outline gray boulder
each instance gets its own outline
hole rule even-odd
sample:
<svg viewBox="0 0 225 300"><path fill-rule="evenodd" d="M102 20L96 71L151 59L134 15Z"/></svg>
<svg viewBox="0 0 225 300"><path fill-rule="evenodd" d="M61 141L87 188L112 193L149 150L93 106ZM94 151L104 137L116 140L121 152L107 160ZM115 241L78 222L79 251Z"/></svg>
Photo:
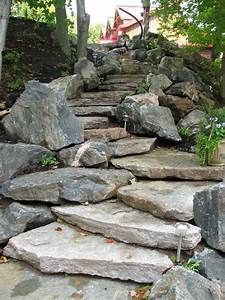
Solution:
<svg viewBox="0 0 225 300"><path fill-rule="evenodd" d="M0 143L0 182L7 180L15 176L20 172L33 165L38 164L41 159L44 155L48 155L52 153L47 149L43 147L36 145L30 145L21 143L15 144Z"/></svg>
<svg viewBox="0 0 225 300"><path fill-rule="evenodd" d="M84 88L86 91L90 91L95 89L98 87L100 83L96 68L95 68L93 63L85 58L81 58L75 65L74 68L74 72L80 75L83 80L84 84Z"/></svg>
<svg viewBox="0 0 225 300"><path fill-rule="evenodd" d="M130 53L130 57L135 60L141 61L145 61L147 57L147 50L143 49L135 49L137 50L132 50Z"/></svg>
<svg viewBox="0 0 225 300"><path fill-rule="evenodd" d="M72 75L58 78L50 82L48 85L52 90L63 98L64 98L67 100L78 97L81 93L83 88L83 82L80 76L81 75L74 74L76 75Z"/></svg>
<svg viewBox="0 0 225 300"><path fill-rule="evenodd" d="M147 81L151 90L154 89L159 89L163 91L170 87L172 85L172 81L164 74L158 74L160 75L156 75L148 76L148 80Z"/></svg>
<svg viewBox="0 0 225 300"><path fill-rule="evenodd" d="M78 167L83 166L88 167L92 167L92 166L96 167L107 168L108 166L108 161L110 157L109 152L109 150L105 142L99 141L88 141L84 143L84 144L69 148L63 149L59 152L59 158L64 162L65 166Z"/></svg>
<svg viewBox="0 0 225 300"><path fill-rule="evenodd" d="M56 217L52 214L50 209L48 207L37 205L23 205L19 203L14 202L7 207L0 210L0 244L7 243L8 239L21 233L25 231L33 229L37 227L43 226L55 221Z"/></svg>
<svg viewBox="0 0 225 300"><path fill-rule="evenodd" d="M194 272L186 270L185 268L179 267L174 267L169 271L158 281L152 286L150 298L152 300L197 300L201 299L208 300L221 300L221 294L220 287L215 283L209 280Z"/></svg>
<svg viewBox="0 0 225 300"><path fill-rule="evenodd" d="M196 193L194 197L194 207L193 205L194 213L194 218L195 222L202 230L202 236L206 241L208 245L215 249L225 252L225 230L224 232L225 224L225 183L221 183L214 186L204 190Z"/></svg>
<svg viewBox="0 0 225 300"><path fill-rule="evenodd" d="M147 56L146 61L147 61L156 65L159 64L163 56L163 52L161 48L160 47L156 47L158 48L152 49L147 51Z"/></svg>
<svg viewBox="0 0 225 300"><path fill-rule="evenodd" d="M174 141L180 141L180 137L176 128L173 117L169 108L153 105L145 105L147 104L142 105L134 101L126 99L121 104L117 106L116 113L117 118L122 123L125 117L127 116L127 128L131 133L138 134L143 134L147 136L158 136L158 137Z"/></svg>
<svg viewBox="0 0 225 300"><path fill-rule="evenodd" d="M10 114L3 119L3 125L6 131L12 138L21 140L26 143L42 145L52 150L57 150L68 146L72 144L77 144L83 142L84 139L83 134L83 130L80 125L79 121L66 105L65 100L61 95L56 93L44 84L40 83L37 81L29 81L25 90L13 106Z"/></svg>
<svg viewBox="0 0 225 300"><path fill-rule="evenodd" d="M198 125L201 121L203 121L205 117L205 113L199 110L194 110L192 111L182 119L179 121L177 125L178 129L184 128L188 128L190 129L192 134L196 134L197 133Z"/></svg>
<svg viewBox="0 0 225 300"><path fill-rule="evenodd" d="M130 172L123 170L113 170L77 168L63 168L49 171L30 174L21 176L3 183L1 191L2 195L8 198L11 198L16 201L39 201L57 204L62 203L62 200L77 202L82 203L87 202L97 202L115 197L119 187L126 185L134 178Z"/></svg>
<svg viewBox="0 0 225 300"><path fill-rule="evenodd" d="M194 82L196 79L196 74L192 71L186 67L184 67L184 65L183 58L165 56L165 57L162 58L158 67L158 72L167 75L169 79L175 82L179 82L184 81Z"/></svg>
<svg viewBox="0 0 225 300"><path fill-rule="evenodd" d="M200 267L200 273L204 276L211 280L218 280L224 282L225 282L225 254L209 248L205 248L202 252L198 253L196 252L194 256L194 259L201 262Z"/></svg>
<svg viewBox="0 0 225 300"><path fill-rule="evenodd" d="M120 74L122 69L119 61L113 58L108 58L107 61L106 59L102 65L103 66L98 67L97 72L100 77L104 77L104 76L116 74Z"/></svg>

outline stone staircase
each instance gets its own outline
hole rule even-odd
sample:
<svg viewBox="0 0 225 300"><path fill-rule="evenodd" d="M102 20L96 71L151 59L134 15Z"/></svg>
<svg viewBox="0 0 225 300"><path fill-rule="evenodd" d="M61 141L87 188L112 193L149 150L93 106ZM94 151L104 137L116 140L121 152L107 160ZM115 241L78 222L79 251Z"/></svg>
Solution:
<svg viewBox="0 0 225 300"><path fill-rule="evenodd" d="M5 255L27 262L46 273L64 273L75 274L79 273L148 283L157 281L164 272L174 265L170 257L175 256L179 237L177 230L179 224L185 224L187 229L182 241L182 250L192 250L201 242L201 233L199 228L193 224L193 194L222 180L224 167L200 167L195 155L170 149L156 147L155 139L130 136L125 129L120 127L115 123L114 110L124 96L135 92L138 83L142 82L147 66L143 63L135 62L135 68L130 68L131 61L127 59L122 62L123 74L107 76L100 86L98 91L86 93L82 93L81 97L69 100L69 106L79 118L85 129L85 139L108 139L110 147L114 157L111 161L111 167L104 176L98 169L92 169L92 176L98 173L98 180L107 181L110 176L114 176L114 180L110 182L113 193L109 190L105 201L95 204L83 203L83 205L64 205L52 207L52 211L57 215L58 221L11 238L4 251ZM48 179L41 174L33 178L30 186L22 184L22 180L13 182L12 186L8 188L9 196L14 194L13 188L23 192L23 199L42 196L44 192L43 186ZM73 171L69 170L64 179L59 173L55 183L52 178L49 184L51 188L48 196L63 193L65 199L69 194L70 184L65 184L67 176L71 176ZM120 168L132 173L129 185L127 178L120 186L116 186L115 179L118 175ZM97 183L93 188L95 193L101 195L102 191ZM83 179L84 173L80 173L74 177L74 182ZM41 191L39 196L35 185L39 185ZM56 200L54 204L62 204ZM125 176L121 170L121 177ZM32 176L28 175L30 181Z"/></svg>

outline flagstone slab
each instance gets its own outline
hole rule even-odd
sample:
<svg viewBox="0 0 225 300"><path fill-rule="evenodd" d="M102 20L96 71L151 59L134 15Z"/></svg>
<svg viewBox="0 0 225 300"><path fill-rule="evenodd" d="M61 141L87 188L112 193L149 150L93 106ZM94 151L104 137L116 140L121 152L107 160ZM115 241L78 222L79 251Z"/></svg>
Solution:
<svg viewBox="0 0 225 300"><path fill-rule="evenodd" d="M191 180L211 180L222 181L224 177L224 166L202 166L201 167L196 154L184 152L163 148L155 150L148 154L138 155L121 158L116 158L111 161L114 167L129 170L136 176L144 178L157 179L173 179L175 178Z"/></svg>
<svg viewBox="0 0 225 300"><path fill-rule="evenodd" d="M121 202L117 201L108 201L98 204L85 206L81 205L73 206L69 206L53 207L52 210L59 218L73 225L75 225L85 230L95 233L99 233L107 237L128 243L151 247L167 249L177 249L178 245L178 236L176 232L177 226L180 224L186 224L188 229L186 234L182 241L182 249L188 250L196 247L201 240L201 229L198 227L187 223L183 223L172 221L166 221L155 217L148 213L145 213L125 205Z"/></svg>
<svg viewBox="0 0 225 300"><path fill-rule="evenodd" d="M188 221L194 218L193 207L193 200L194 194L216 184L216 182L208 181L207 182L201 181L159 181L146 181L135 183L129 186L124 186L119 189L117 194L118 198L126 204L134 208L142 210L150 213L158 217L163 218L170 219L174 219L182 221Z"/></svg>
<svg viewBox="0 0 225 300"><path fill-rule="evenodd" d="M18 235L17 237L11 238L8 244L4 249L4 255L6 255L27 262L44 273L56 273L79 274L97 275L102 277L117 278L124 280L132 280L138 282L145 282L149 283L158 280L165 271L174 265L167 255L158 251L117 242L110 242L102 236L90 234L85 234L75 229L75 227L55 222L43 227Z"/></svg>

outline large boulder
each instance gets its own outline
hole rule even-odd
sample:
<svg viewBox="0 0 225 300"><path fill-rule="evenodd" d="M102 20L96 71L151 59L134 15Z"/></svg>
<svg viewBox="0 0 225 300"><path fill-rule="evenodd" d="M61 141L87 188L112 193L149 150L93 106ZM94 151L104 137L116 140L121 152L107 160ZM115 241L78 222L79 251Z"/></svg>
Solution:
<svg viewBox="0 0 225 300"><path fill-rule="evenodd" d="M147 81L149 85L150 90L155 90L159 89L163 91L170 87L172 85L172 81L164 74L154 75L152 73L152 76L148 76L148 80Z"/></svg>
<svg viewBox="0 0 225 300"><path fill-rule="evenodd" d="M138 103L144 105L142 104L146 104L159 105L158 96L150 92L149 93L139 94L132 95L126 96L126 100L130 100Z"/></svg>
<svg viewBox="0 0 225 300"><path fill-rule="evenodd" d="M0 143L0 182L7 180L15 176L19 173L32 166L39 163L41 159L45 155L49 155L52 153L47 149L37 145L32 145L20 143L16 144Z"/></svg>
<svg viewBox="0 0 225 300"><path fill-rule="evenodd" d="M84 84L84 88L86 91L90 91L95 89L98 87L100 83L96 68L95 68L93 63L85 58L81 58L75 65L74 68L74 72L80 75L83 80Z"/></svg>
<svg viewBox="0 0 225 300"><path fill-rule="evenodd" d="M34 228L42 226L55 221L56 217L52 214L50 208L45 206L35 205L23 205L19 203L14 202L7 207L0 210L0 244L7 243L8 239L21 233L27 230L30 230Z"/></svg>
<svg viewBox="0 0 225 300"><path fill-rule="evenodd" d="M156 47L158 48L152 49L147 51L147 56L146 61L151 62L149 63L157 64L155 65L159 64L163 56L163 52L161 48L160 47Z"/></svg>
<svg viewBox="0 0 225 300"><path fill-rule="evenodd" d="M94 141L88 141L83 144L74 146L74 147L63 149L59 152L59 158L64 162L65 166L80 167L80 166L91 167L96 167L107 168L108 166L108 161L110 157L109 151L108 147L104 141L96 141L92 140Z"/></svg>
<svg viewBox="0 0 225 300"><path fill-rule="evenodd" d="M225 183L221 183L214 186L204 190L196 193L194 197L194 216L195 222L202 230L202 235L208 245L220 251L225 252L225 229L224 231L225 225Z"/></svg>
<svg viewBox="0 0 225 300"><path fill-rule="evenodd" d="M187 128L188 128L191 130L191 134L193 135L197 133L198 128L198 124L202 121L203 121L205 117L205 113L202 111L196 109L192 111L188 114L182 119L179 121L177 125L178 129Z"/></svg>
<svg viewBox="0 0 225 300"><path fill-rule="evenodd" d="M83 88L83 82L80 76L81 75L75 74L73 75L67 76L58 78L50 82L48 85L55 93L59 94L62 98L69 99L75 98L79 96Z"/></svg>
<svg viewBox="0 0 225 300"><path fill-rule="evenodd" d="M81 128L79 121L66 105L65 98L61 95L56 93L49 87L37 81L29 81L25 90L13 106L10 114L3 119L3 125L6 131L12 138L21 140L26 143L42 145L52 150L57 150L68 146L72 144L78 144L84 141L82 126Z"/></svg>
<svg viewBox="0 0 225 300"><path fill-rule="evenodd" d="M124 118L127 118L127 128L131 133L138 134L143 134L147 136L158 136L158 137L174 141L180 141L180 137L176 128L173 117L169 108L152 105L141 104L134 101L130 99L125 99L121 104L117 106L116 113L118 120L122 123L124 122Z"/></svg>
<svg viewBox="0 0 225 300"><path fill-rule="evenodd" d="M219 285L203 277L195 272L193 272L181 267L174 267L169 271L158 281L154 285L151 290L151 300L175 300L173 299L182 300L196 300L200 299L209 300L221 300L221 293Z"/></svg>
<svg viewBox="0 0 225 300"><path fill-rule="evenodd" d="M89 202L97 202L117 196L116 195L118 188L129 183L134 177L130 172L123 170L114 170L75 168L62 168L59 169L20 176L12 180L7 181L2 184L1 194L6 197L14 199L16 201L39 201L56 204L62 203L63 200L82 203Z"/></svg>

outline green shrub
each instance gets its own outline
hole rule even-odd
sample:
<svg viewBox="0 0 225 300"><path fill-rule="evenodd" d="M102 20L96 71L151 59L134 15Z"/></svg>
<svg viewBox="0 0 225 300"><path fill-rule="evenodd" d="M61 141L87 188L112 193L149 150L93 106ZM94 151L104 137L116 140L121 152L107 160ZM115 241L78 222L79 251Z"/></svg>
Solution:
<svg viewBox="0 0 225 300"><path fill-rule="evenodd" d="M40 162L42 165L43 166L54 166L58 164L59 163L57 159L54 155L48 154L49 155L45 155L41 158Z"/></svg>

